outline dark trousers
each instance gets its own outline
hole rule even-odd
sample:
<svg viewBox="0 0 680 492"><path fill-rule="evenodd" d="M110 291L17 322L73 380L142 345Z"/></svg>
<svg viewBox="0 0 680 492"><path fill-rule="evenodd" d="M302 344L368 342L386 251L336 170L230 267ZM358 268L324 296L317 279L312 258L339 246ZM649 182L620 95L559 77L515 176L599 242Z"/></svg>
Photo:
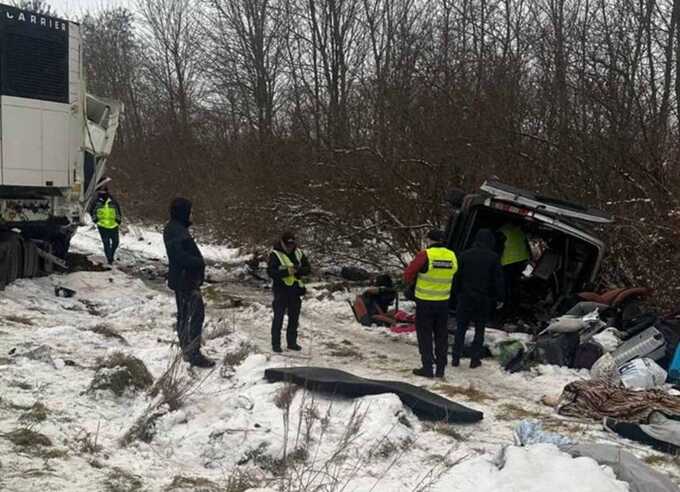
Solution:
<svg viewBox="0 0 680 492"><path fill-rule="evenodd" d="M437 368L444 368L447 362L448 340L448 331L447 327L448 317L448 301L440 302L416 301L416 331L419 350L423 368L431 370L432 365L436 363Z"/></svg>
<svg viewBox="0 0 680 492"><path fill-rule="evenodd" d="M516 310L519 306L521 296L520 291L520 280L523 272L528 264L525 260L517 263L510 264L503 267L504 281L506 294L505 297L506 311Z"/></svg>
<svg viewBox="0 0 680 492"><path fill-rule="evenodd" d="M288 322L286 332L287 346L294 346L297 342L297 336L299 319L302 301L296 290L291 288L274 293L273 308L274 315L271 330L272 348L281 347L281 334L284 316L288 314Z"/></svg>
<svg viewBox="0 0 680 492"><path fill-rule="evenodd" d="M461 359L463 352L466 333L471 321L463 319L457 319L457 328L454 341L453 354L453 359ZM471 352L471 360L481 360L481 357L483 348L485 329L485 321L473 321L475 328L475 332Z"/></svg>
<svg viewBox="0 0 680 492"><path fill-rule="evenodd" d="M187 361L198 352L200 348L202 329L205 317L204 304L201 293L199 289L191 290L179 290L175 291L177 307L177 320L176 329L180 346Z"/></svg>
<svg viewBox="0 0 680 492"><path fill-rule="evenodd" d="M98 227L101 238L103 244L105 255L109 264L113 263L116 251L119 245L119 230L117 227L113 229L107 229L102 227Z"/></svg>

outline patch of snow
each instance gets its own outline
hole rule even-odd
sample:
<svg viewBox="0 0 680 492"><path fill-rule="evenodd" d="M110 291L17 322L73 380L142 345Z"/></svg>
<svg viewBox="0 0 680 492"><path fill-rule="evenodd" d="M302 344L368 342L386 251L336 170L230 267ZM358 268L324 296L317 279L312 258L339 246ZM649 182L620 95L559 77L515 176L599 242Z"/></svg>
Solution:
<svg viewBox="0 0 680 492"><path fill-rule="evenodd" d="M157 381L175 358L175 302L169 290L151 286L115 268L104 272L83 272L17 281L0 294L0 388L0 427L5 432L26 427L21 417L36 401L46 405L47 419L31 424L31 429L50 437L58 454L45 458L45 450L19 447L0 436L1 489L6 490L101 490L122 473L138 478L145 490L165 490L176 476L199 477L224 487L226 477L247 474L256 490L273 490L284 452L289 456L289 478L322 488L332 483L346 490L414 490L429 484L440 491L536 491L543 490L613 492L626 490L610 473L585 458L573 459L548 446L510 447L519 410L552 423L551 430L582 440L616 440L595 423L583 423L561 418L539 401L545 395L558 396L564 385L589 373L544 365L525 373L507 374L491 359L478 369L448 367L445 381L421 380L410 373L420 363L414 334L395 335L380 327L367 328L356 323L347 303L357 292L336 292L317 300L323 288L312 283L302 308L300 334L302 353L270 354L271 294L239 282L211 285L204 336L223 329L220 336L205 337L204 352L219 362L213 372L181 366L176 376L193 384L183 403L175 412L166 407L158 408L153 420L154 438L121 445L121 439L158 400L143 391L127 392L119 397L108 390L87 392L100 360L118 351L141 359ZM393 394L348 399L265 382L263 375L266 368L299 365L334 367L360 376L404 381L424 387L485 413L484 421L474 425L443 426L421 421ZM153 244L137 245L133 233L127 234L121 255L141 264L164 254L159 233L140 232ZM74 243L84 254L94 254L101 248L96 230L81 230ZM221 308L220 295L236 292L249 301L238 308ZM213 258L238 258L237 250L216 247ZM55 297L54 288L62 285L77 291L72 298ZM494 458L505 448L505 465L499 469ZM631 451L640 457L650 453L634 447ZM245 347L251 347L241 358L234 356ZM577 483L585 488L575 488L574 476L585 478ZM125 340L109 336L102 326Z"/></svg>

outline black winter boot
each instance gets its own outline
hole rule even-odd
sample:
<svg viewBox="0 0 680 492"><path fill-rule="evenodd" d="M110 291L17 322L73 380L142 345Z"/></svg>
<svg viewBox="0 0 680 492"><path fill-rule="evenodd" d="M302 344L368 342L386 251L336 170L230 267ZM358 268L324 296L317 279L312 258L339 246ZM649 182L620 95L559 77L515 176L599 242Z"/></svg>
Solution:
<svg viewBox="0 0 680 492"><path fill-rule="evenodd" d="M435 377L439 378L443 378L444 376L445 370L445 366L437 366L435 374Z"/></svg>
<svg viewBox="0 0 680 492"><path fill-rule="evenodd" d="M452 358L451 363L452 367L458 367L460 364L460 360L459 356L454 355Z"/></svg>
<svg viewBox="0 0 680 492"><path fill-rule="evenodd" d="M199 351L197 351L192 357L190 362L191 366L202 368L210 368L214 367L216 363L211 359L208 358Z"/></svg>
<svg viewBox="0 0 680 492"><path fill-rule="evenodd" d="M414 375L428 378L432 378L433 376L432 368L431 367L427 368L423 367L424 368L420 368L414 369L412 371Z"/></svg>
<svg viewBox="0 0 680 492"><path fill-rule="evenodd" d="M481 367L482 363L480 359L472 359L470 363L470 368L473 369L480 367Z"/></svg>
<svg viewBox="0 0 680 492"><path fill-rule="evenodd" d="M296 343L292 344L289 344L287 348L290 350L297 351L301 351L302 349L302 347Z"/></svg>

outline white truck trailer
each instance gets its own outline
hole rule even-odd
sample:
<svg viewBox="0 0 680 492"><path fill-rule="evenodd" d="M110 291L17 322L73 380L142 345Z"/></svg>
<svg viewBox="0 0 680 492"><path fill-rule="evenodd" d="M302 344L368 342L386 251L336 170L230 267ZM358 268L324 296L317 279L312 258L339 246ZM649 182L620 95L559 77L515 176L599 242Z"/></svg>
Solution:
<svg viewBox="0 0 680 492"><path fill-rule="evenodd" d="M0 288L20 277L32 277L44 272L51 272L55 264L64 267L70 240L77 227L82 224L95 191L96 184L103 174L113 143L122 107L118 103L86 94L84 81L80 26L76 23L0 4Z"/></svg>

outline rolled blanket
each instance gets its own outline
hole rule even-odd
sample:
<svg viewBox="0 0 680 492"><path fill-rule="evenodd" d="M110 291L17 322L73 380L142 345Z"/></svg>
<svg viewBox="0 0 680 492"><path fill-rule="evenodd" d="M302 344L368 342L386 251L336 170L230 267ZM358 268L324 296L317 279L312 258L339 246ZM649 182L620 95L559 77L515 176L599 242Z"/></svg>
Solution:
<svg viewBox="0 0 680 492"><path fill-rule="evenodd" d="M669 416L680 416L680 397L671 395L661 390L634 391L610 385L597 381L575 381L564 387L557 410L560 415L600 420L604 417L612 417L625 422L642 423L646 422L652 412L657 411Z"/></svg>

